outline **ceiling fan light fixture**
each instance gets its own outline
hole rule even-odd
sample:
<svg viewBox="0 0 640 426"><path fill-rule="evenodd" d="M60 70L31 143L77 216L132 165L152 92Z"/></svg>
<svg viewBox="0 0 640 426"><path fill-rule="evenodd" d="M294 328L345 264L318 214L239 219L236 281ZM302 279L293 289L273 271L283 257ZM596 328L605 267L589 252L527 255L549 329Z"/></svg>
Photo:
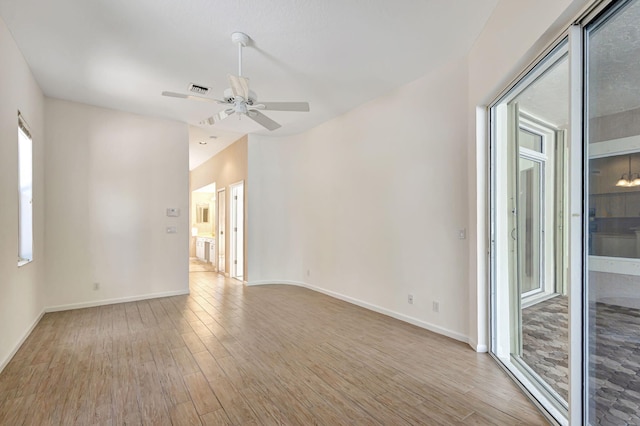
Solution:
<svg viewBox="0 0 640 426"><path fill-rule="evenodd" d="M631 168L631 155L628 155L628 173L623 173L621 177L614 186L621 187L629 187L640 186L640 174L636 173L632 175Z"/></svg>
<svg viewBox="0 0 640 426"><path fill-rule="evenodd" d="M617 181L616 186L621 187L626 187L630 186L630 182L626 179L624 177L624 175Z"/></svg>

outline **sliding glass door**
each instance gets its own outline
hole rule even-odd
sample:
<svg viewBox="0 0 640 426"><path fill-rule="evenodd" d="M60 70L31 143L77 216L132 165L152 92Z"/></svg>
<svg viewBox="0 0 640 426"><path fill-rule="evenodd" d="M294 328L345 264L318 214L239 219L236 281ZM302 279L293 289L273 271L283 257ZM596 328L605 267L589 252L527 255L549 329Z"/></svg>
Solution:
<svg viewBox="0 0 640 426"><path fill-rule="evenodd" d="M586 64L586 128L584 146L587 161L585 174L588 178L587 202L588 214L588 250L585 292L588 303L585 308L587 332L584 347L586 353L587 399L588 403L586 415L588 424L640 424L640 23L640 0L616 2L610 9L586 26L585 40Z"/></svg>
<svg viewBox="0 0 640 426"><path fill-rule="evenodd" d="M566 417L568 404L568 300L564 256L567 186L565 157L567 131L569 127L569 84L568 45L565 40L555 48L512 89L491 107L492 155L492 315L492 351L517 379L528 386L534 396L558 417Z"/></svg>
<svg viewBox="0 0 640 426"><path fill-rule="evenodd" d="M640 0L602 0L567 31L567 37L551 48L490 106L490 187L491 352L544 409L549 417L561 424L617 425L640 424L640 23Z"/></svg>

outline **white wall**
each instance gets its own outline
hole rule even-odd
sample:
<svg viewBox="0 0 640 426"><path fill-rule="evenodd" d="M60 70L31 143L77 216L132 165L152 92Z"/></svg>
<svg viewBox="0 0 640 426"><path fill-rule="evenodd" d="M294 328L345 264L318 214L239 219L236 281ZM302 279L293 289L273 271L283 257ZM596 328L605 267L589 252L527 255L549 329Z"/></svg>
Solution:
<svg viewBox="0 0 640 426"><path fill-rule="evenodd" d="M44 156L45 144L43 126L43 95L3 21L0 19L0 122L0 371L43 312L44 305L43 284L45 263L44 252ZM17 113L19 109L30 126L33 138L34 180L33 206L34 220L34 261L20 268L17 267L18 240L18 141Z"/></svg>
<svg viewBox="0 0 640 426"><path fill-rule="evenodd" d="M285 138L250 137L249 177L255 182L248 195L251 203L249 254L251 283L291 281L308 285L469 342L474 349L484 351L488 348L487 233L487 173L486 106L564 29L589 0L529 0L516 2L501 0L466 59L448 64L434 73L301 135ZM468 241L457 241L457 229L468 227ZM434 299L441 303L439 315L431 312ZM415 294L415 305L406 305L408 292Z"/></svg>
<svg viewBox="0 0 640 426"><path fill-rule="evenodd" d="M188 248L190 232L188 228L188 129L186 124L151 118L65 101L47 98L45 105L47 144L46 172L47 192L46 209L47 303L50 310L188 292ZM177 218L165 216L168 207L180 208L182 214ZM177 226L177 234L166 234L166 226ZM93 283L100 283L100 290L93 290Z"/></svg>
<svg viewBox="0 0 640 426"><path fill-rule="evenodd" d="M488 248L487 199L488 195L487 180L487 160L488 146L486 138L486 106L550 43L569 25L570 21L589 0L525 0L519 1L501 0L477 40L468 56L469 67L468 80L469 93L468 104L466 108L469 126L468 131L468 152L470 221L469 284L469 330L470 344L479 351L486 351L488 347Z"/></svg>
<svg viewBox="0 0 640 426"><path fill-rule="evenodd" d="M249 136L249 204L249 283L280 282L301 283L466 341L468 322L468 241L458 239L458 230L468 226L468 212L466 140L467 66L465 58L451 62L434 72L389 94L302 134L285 138ZM439 301L440 313L433 313L432 301ZM414 305L408 305L408 293L414 294Z"/></svg>

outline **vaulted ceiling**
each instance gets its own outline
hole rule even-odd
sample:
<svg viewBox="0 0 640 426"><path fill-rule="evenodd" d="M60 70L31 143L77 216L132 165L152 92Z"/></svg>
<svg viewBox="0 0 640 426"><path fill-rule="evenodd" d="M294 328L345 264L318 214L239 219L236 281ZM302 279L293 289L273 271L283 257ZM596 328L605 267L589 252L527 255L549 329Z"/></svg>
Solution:
<svg viewBox="0 0 640 426"><path fill-rule="evenodd" d="M252 37L249 46L244 49L244 75L250 78L252 88L262 101L309 101L312 112L267 112L269 116L283 125L273 134L282 135L304 131L426 74L448 60L465 55L482 29L498 0L232 0L0 0L0 13L44 92L48 96L136 113L178 120L200 127L199 121L225 108L221 105L160 96L162 91L186 92L190 82L210 87L212 97L219 98L228 86L227 74L237 74L237 47L231 41L231 32L242 31ZM249 120L232 117L215 126L191 129L191 142L205 158L212 153L197 143L212 135L218 138L211 145L211 151L231 142L241 134L253 132L269 133Z"/></svg>

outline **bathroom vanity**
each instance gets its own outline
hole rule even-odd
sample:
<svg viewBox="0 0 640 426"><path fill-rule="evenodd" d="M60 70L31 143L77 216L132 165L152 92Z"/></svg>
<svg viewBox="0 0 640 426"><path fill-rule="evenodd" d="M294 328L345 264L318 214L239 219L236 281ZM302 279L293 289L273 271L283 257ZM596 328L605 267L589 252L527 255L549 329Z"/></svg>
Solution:
<svg viewBox="0 0 640 426"><path fill-rule="evenodd" d="M215 265L215 237L211 236L196 236L196 256L199 260L211 263Z"/></svg>

